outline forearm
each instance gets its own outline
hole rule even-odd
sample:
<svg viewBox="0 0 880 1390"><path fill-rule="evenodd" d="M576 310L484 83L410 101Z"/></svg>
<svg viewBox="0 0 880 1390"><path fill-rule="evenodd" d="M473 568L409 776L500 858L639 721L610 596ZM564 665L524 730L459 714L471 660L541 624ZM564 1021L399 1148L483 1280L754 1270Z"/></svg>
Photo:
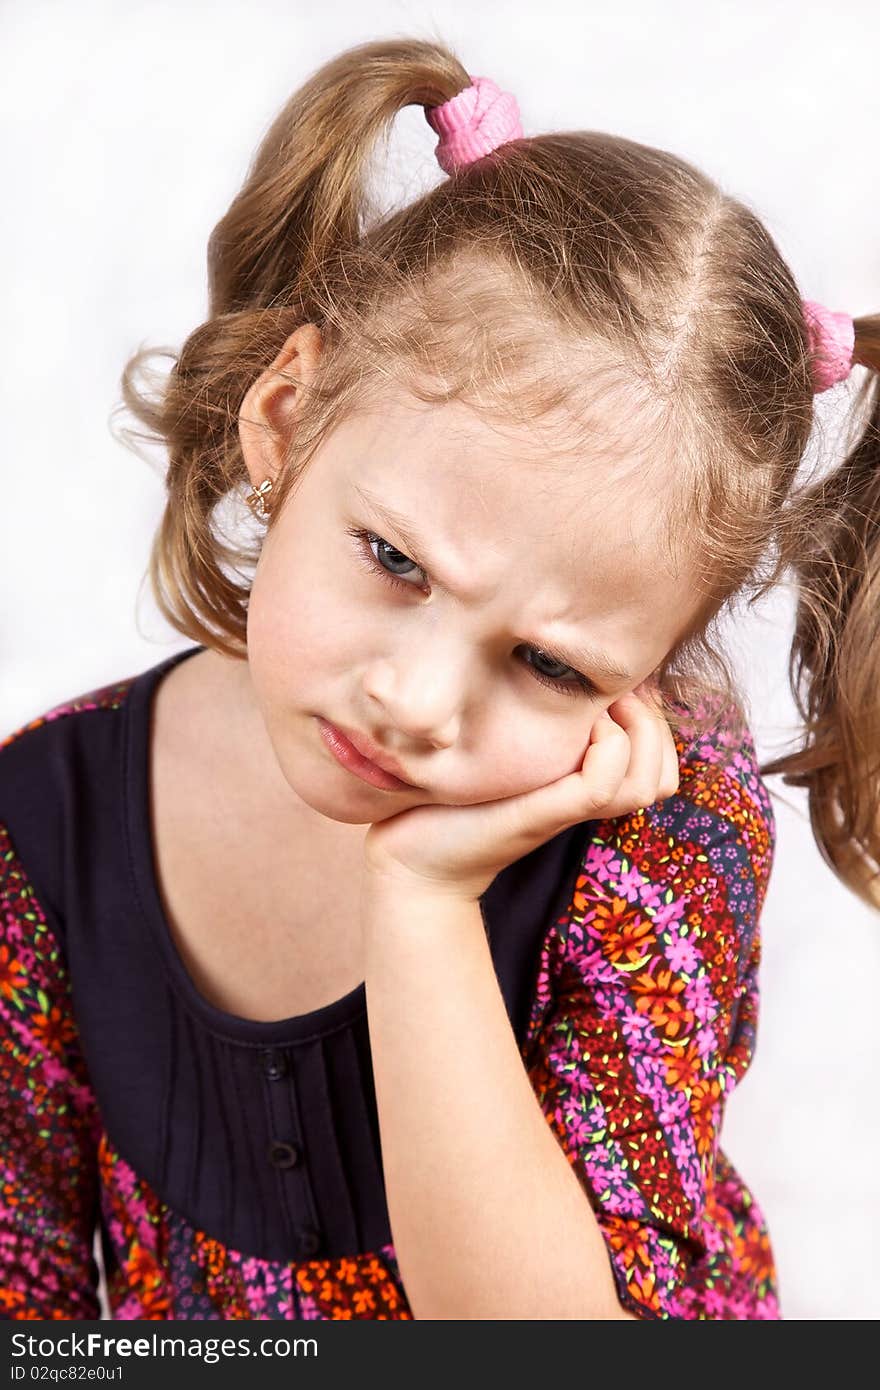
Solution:
<svg viewBox="0 0 880 1390"><path fill-rule="evenodd" d="M605 1243L591 1207L532 1090L504 1005L477 902L401 891L399 885L383 885L366 892L362 904L368 1017L388 1206L396 1254L410 1305L417 1319L629 1318L619 1304Z"/></svg>

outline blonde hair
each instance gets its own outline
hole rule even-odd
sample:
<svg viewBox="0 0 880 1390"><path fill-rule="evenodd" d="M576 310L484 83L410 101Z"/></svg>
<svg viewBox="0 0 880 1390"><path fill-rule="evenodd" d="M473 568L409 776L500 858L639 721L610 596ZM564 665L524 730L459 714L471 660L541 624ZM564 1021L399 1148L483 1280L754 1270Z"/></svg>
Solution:
<svg viewBox="0 0 880 1390"><path fill-rule="evenodd" d="M438 106L471 82L449 47L422 40L391 40L355 46L318 69L288 101L262 140L241 189L208 240L209 314L180 350L141 349L122 374L123 403L150 433L122 432L168 446L167 503L150 555L150 579L159 608L178 632L230 656L246 657L247 602L258 547L221 530L220 507L249 485L238 438L238 413L247 390L299 324L316 323L325 338L320 370L305 392L284 468L273 489L268 527L327 432L367 403L383 380L405 386L423 401L472 400L485 410L518 410L533 421L622 385L636 403L648 443L675 457L673 485L663 484L665 540L697 576L700 611L656 673L670 727L703 731L720 717L742 719L741 695L716 631L719 615L747 594L750 607L791 570L797 581L798 605L789 676L804 732L800 747L760 768L808 791L812 829L828 866L865 902L878 906L880 714L880 315L856 319L855 362L871 369L858 395L859 436L835 471L800 485L796 478L815 420L809 351L798 287L761 220L693 166L670 153L599 131L566 131L513 140L391 213L377 214L368 191L371 155L403 106ZM133 376L155 352L173 358L169 373L152 394L138 392Z"/></svg>

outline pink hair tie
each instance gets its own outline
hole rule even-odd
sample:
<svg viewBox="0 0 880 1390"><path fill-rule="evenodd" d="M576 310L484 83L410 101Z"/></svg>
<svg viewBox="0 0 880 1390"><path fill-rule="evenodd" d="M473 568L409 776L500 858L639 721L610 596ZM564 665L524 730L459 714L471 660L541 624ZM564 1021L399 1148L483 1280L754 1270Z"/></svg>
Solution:
<svg viewBox="0 0 880 1390"><path fill-rule="evenodd" d="M854 323L852 317L845 313L833 312L817 302L805 300L802 305L811 349L814 393L819 393L848 377L852 368L855 339Z"/></svg>
<svg viewBox="0 0 880 1390"><path fill-rule="evenodd" d="M476 76L471 78L472 84L439 106L425 108L426 119L440 137L434 152L438 162L448 175L509 141L523 136L516 98L510 93L502 91L490 78Z"/></svg>

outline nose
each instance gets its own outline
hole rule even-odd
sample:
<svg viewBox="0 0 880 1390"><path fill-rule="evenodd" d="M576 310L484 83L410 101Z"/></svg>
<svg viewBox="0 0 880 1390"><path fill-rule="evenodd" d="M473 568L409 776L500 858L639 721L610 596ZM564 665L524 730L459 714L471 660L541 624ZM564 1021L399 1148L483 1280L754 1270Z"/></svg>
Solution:
<svg viewBox="0 0 880 1390"><path fill-rule="evenodd" d="M363 684L366 695L382 708L380 720L415 742L427 743L438 749L451 746L458 737L460 721L461 686L450 664L427 651L419 661L410 653L395 660L382 660L371 663L365 671Z"/></svg>

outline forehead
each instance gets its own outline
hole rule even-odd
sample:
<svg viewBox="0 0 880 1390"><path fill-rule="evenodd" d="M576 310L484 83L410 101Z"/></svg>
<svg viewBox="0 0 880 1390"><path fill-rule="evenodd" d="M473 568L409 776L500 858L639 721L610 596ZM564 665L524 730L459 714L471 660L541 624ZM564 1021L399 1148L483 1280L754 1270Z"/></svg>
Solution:
<svg viewBox="0 0 880 1390"><path fill-rule="evenodd" d="M462 580L451 592L492 631L504 631L561 653L603 652L611 662L634 673L633 682L612 682L620 690L645 678L666 657L698 610L696 582L670 549L666 507L669 503L668 470L646 447L647 430L633 443L633 416L605 427L595 413L588 423L545 419L540 425L488 417L457 401L437 404L389 395L376 407L354 413L330 435L318 469L318 481L359 525L368 525L428 570L433 589L440 573ZM359 500L357 488L363 487L407 520L429 550L411 549ZM564 656L577 669L592 669Z"/></svg>
<svg viewBox="0 0 880 1390"><path fill-rule="evenodd" d="M610 408L576 419L561 409L539 422L491 416L460 402L425 403L407 393L391 391L347 419L333 437L335 473L340 484L359 482L398 511L418 521L421 532L450 540L477 563L479 549L487 548L500 555L529 542L534 563L537 548L546 548L555 572L571 581L606 573L631 599L657 583L659 570L679 571L680 565L670 548L667 507L672 505L671 469L661 451L651 451L631 412L628 425Z"/></svg>

